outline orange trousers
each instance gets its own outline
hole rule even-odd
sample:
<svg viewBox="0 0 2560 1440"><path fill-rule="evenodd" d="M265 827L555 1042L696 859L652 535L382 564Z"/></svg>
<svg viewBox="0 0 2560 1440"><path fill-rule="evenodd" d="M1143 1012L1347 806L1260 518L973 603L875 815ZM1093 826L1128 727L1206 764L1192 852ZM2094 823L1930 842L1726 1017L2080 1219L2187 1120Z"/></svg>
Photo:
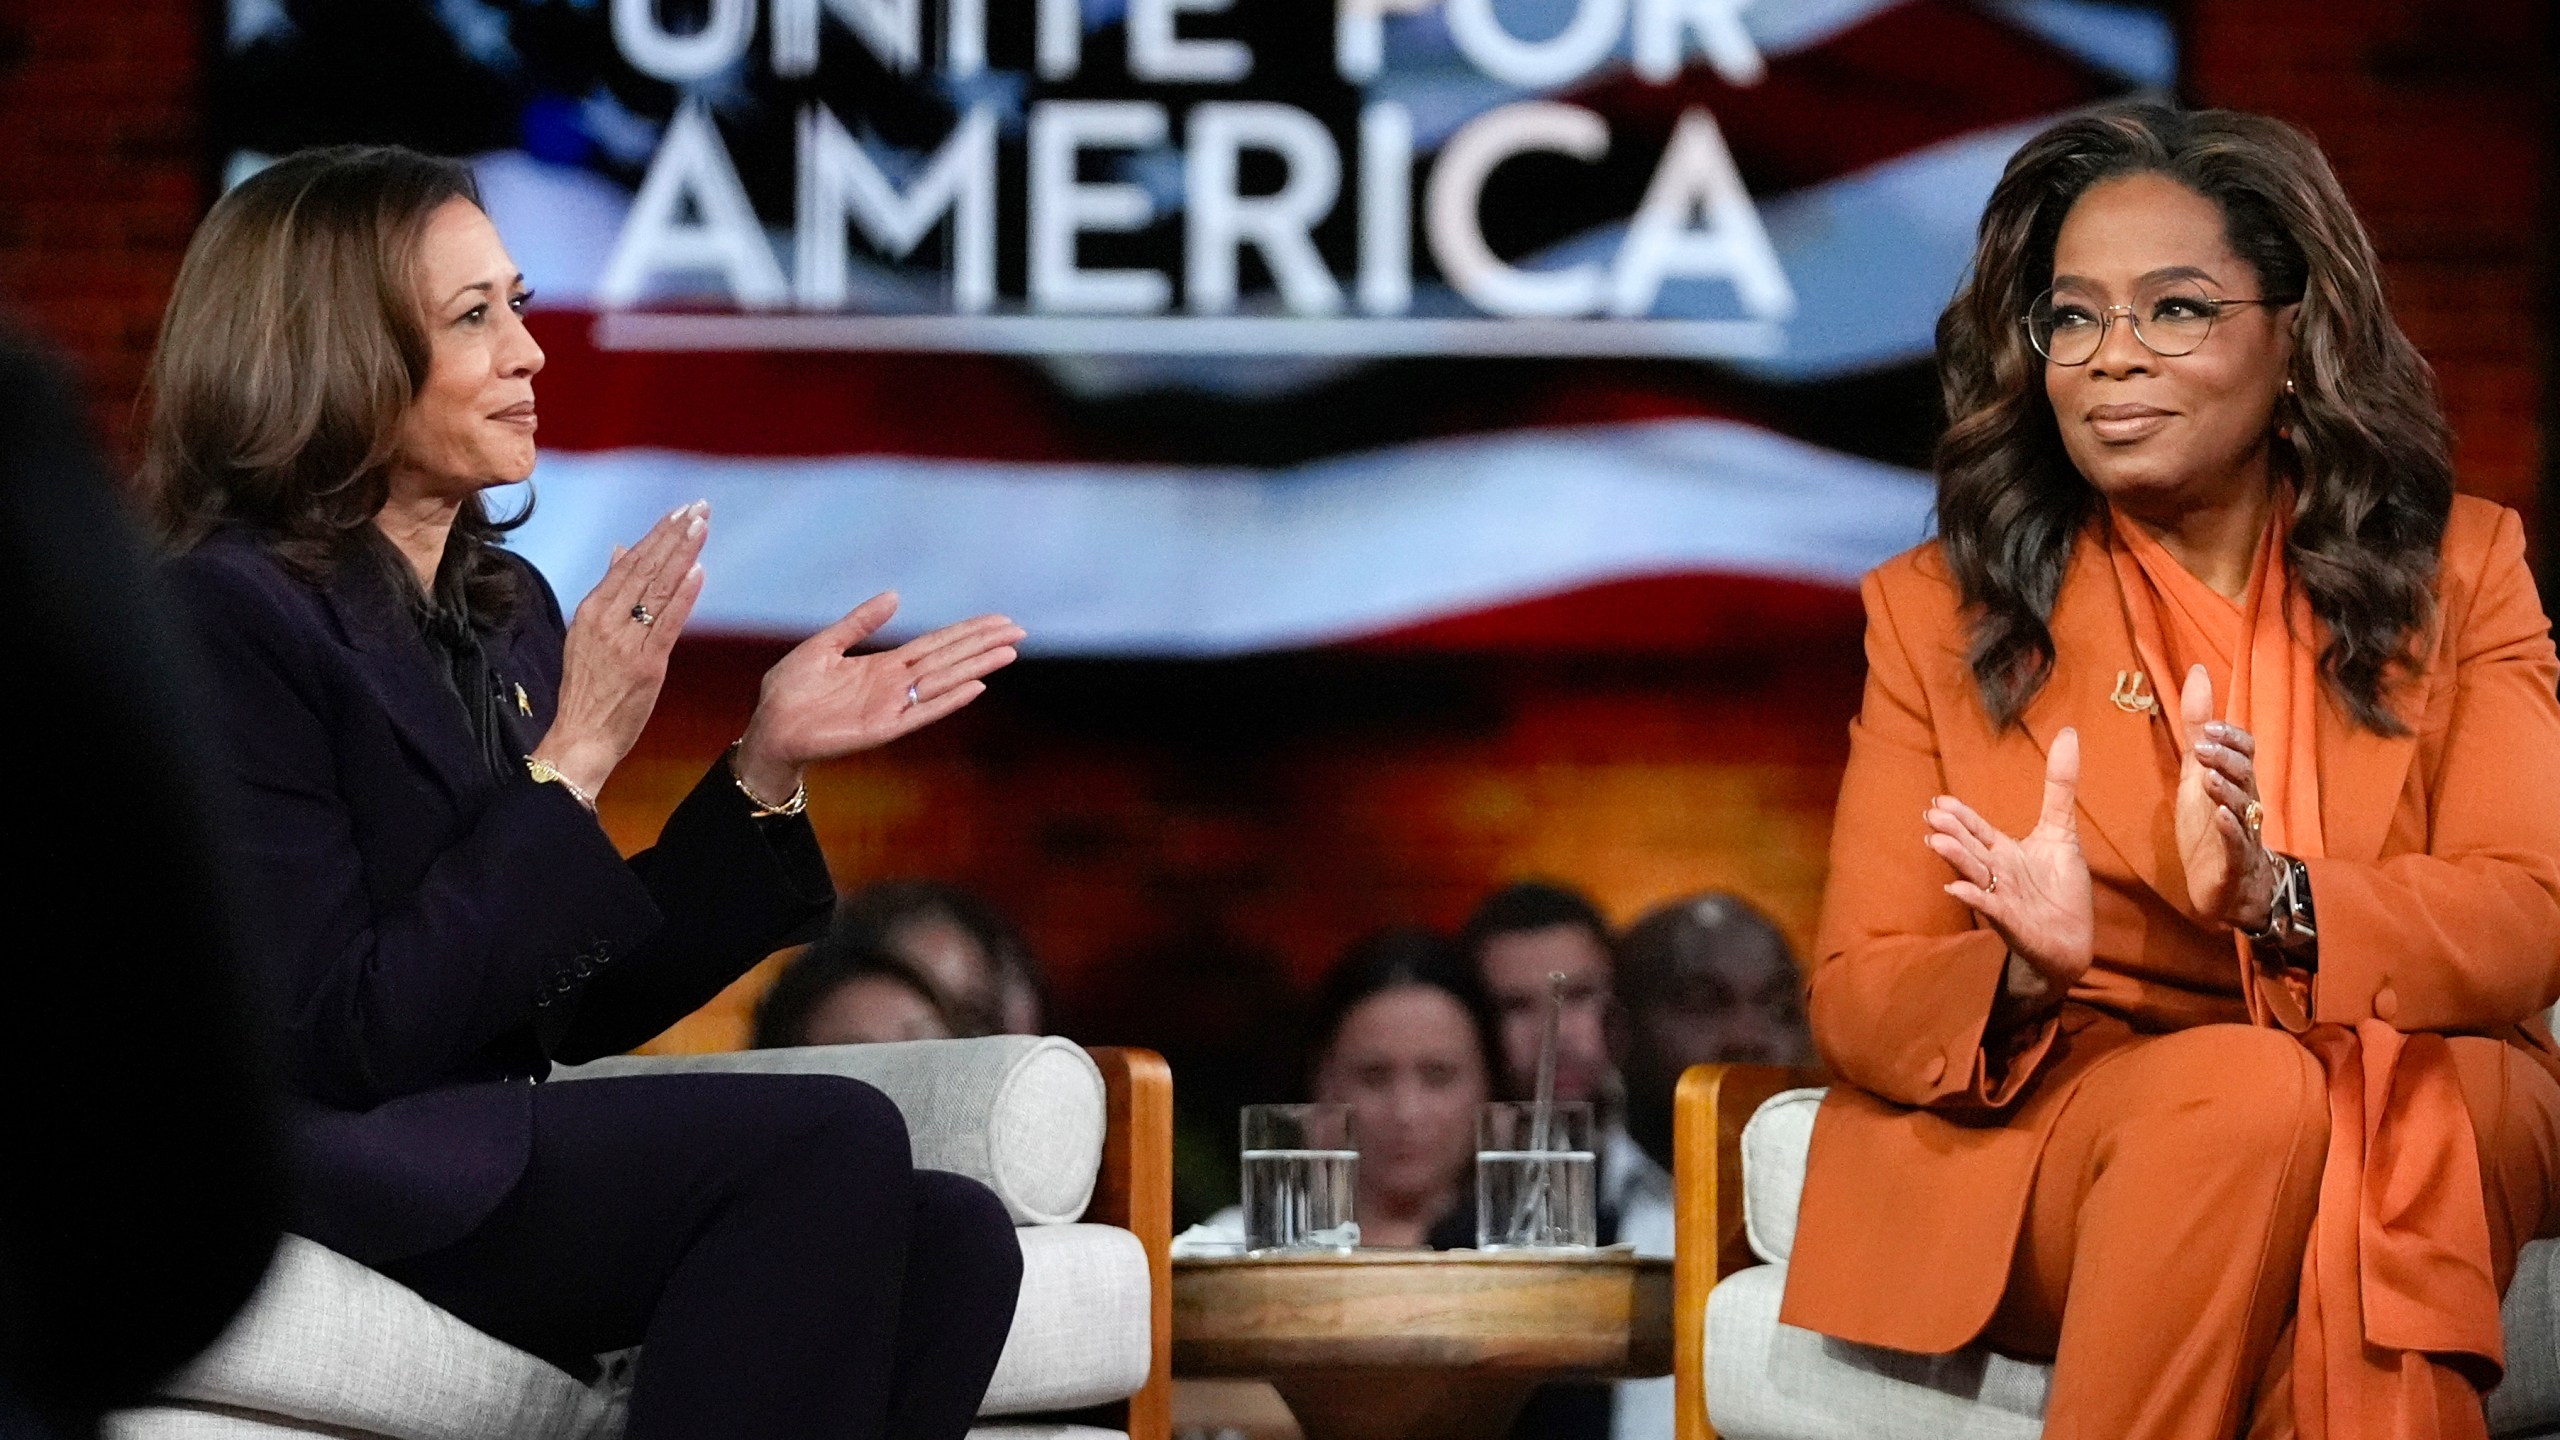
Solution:
<svg viewBox="0 0 2560 1440"><path fill-rule="evenodd" d="M2068 1102L2042 1154L2003 1301L1983 1338L1996 1349L2055 1365L2045 1429L2048 1440L2224 1440L2245 1430L2254 1439L2292 1435L2290 1322L2318 1197L2329 1124L2321 1066L2303 1044L2281 1030L2212 1024L2136 1041L2092 1067ZM2469 1036L2450 1041L2478 1140L2498 1289L2511 1283L2519 1246L2560 1223L2560 1083L2510 1044Z"/></svg>

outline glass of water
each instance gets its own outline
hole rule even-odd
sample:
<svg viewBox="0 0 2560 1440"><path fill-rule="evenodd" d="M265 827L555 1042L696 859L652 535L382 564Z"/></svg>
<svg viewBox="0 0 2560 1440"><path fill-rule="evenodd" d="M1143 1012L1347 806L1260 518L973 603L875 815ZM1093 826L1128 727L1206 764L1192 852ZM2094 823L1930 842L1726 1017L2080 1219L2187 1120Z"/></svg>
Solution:
<svg viewBox="0 0 2560 1440"><path fill-rule="evenodd" d="M1488 1103L1480 1113L1477 1164L1477 1244L1481 1250L1586 1247L1596 1244L1596 1157L1593 1145L1593 1113L1588 1102L1558 1102L1542 1107L1533 1102L1503 1101Z"/></svg>
<svg viewBox="0 0 2560 1440"><path fill-rule="evenodd" d="M1242 1112L1242 1202L1247 1252L1348 1251L1360 1243L1355 1206L1358 1155L1349 1106L1337 1104L1273 1104L1245 1106Z"/></svg>

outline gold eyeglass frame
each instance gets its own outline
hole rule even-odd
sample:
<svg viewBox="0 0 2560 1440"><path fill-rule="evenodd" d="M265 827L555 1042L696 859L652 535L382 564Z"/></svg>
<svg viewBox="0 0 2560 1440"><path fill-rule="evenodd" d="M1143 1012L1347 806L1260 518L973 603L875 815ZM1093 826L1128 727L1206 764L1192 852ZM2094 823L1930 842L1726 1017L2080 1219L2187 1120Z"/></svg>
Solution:
<svg viewBox="0 0 2560 1440"><path fill-rule="evenodd" d="M2018 318L2032 349L2051 364L2074 368L2091 363L2104 348L2111 327L2120 316L2126 322L2140 345L2160 358L2178 358L2195 352L2207 343L2225 308L2243 305L2264 305L2279 306L2297 303L2297 299L2247 298L2224 298L2198 294L2190 296L2181 294L2178 298L2195 300L2206 308L2208 322L2195 344L2182 350L2164 350L2144 336L2134 304L2094 307L2099 318L2099 332L2087 356L2077 361L2060 361L2036 338L2035 309L2039 303L2048 303L2054 292L2050 286L2031 301L2029 311Z"/></svg>

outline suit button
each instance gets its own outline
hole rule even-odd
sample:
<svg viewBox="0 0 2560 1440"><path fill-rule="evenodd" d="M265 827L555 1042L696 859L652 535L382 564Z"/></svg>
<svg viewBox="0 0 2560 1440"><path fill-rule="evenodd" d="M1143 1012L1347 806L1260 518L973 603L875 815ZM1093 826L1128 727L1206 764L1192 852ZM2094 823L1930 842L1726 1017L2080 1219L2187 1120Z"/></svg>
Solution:
<svg viewBox="0 0 2560 1440"><path fill-rule="evenodd" d="M1947 1060L1942 1056L1932 1058L1924 1069L1924 1082L1933 1087L1942 1081L1948 1069Z"/></svg>
<svg viewBox="0 0 2560 1440"><path fill-rule="evenodd" d="M2398 1006L2398 999L2395 990L2386 985L2376 990L2372 1000L2372 1011L2376 1018L2388 1022L2395 1018Z"/></svg>
<svg viewBox="0 0 2560 1440"><path fill-rule="evenodd" d="M572 972L578 979L585 979L594 973L595 963L585 956L580 956L575 961L572 968Z"/></svg>

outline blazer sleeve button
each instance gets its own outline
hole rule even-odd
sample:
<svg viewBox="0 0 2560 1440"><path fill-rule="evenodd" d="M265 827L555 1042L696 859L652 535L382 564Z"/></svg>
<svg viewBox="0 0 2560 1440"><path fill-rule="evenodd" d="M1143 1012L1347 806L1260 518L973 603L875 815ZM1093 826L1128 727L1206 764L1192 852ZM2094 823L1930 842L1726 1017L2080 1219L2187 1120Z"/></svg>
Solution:
<svg viewBox="0 0 2560 1440"><path fill-rule="evenodd" d="M2396 991L2387 984L2376 990L2372 999L2371 1006L2374 1016L2382 1021L2389 1022L2395 1018L2398 1006Z"/></svg>

